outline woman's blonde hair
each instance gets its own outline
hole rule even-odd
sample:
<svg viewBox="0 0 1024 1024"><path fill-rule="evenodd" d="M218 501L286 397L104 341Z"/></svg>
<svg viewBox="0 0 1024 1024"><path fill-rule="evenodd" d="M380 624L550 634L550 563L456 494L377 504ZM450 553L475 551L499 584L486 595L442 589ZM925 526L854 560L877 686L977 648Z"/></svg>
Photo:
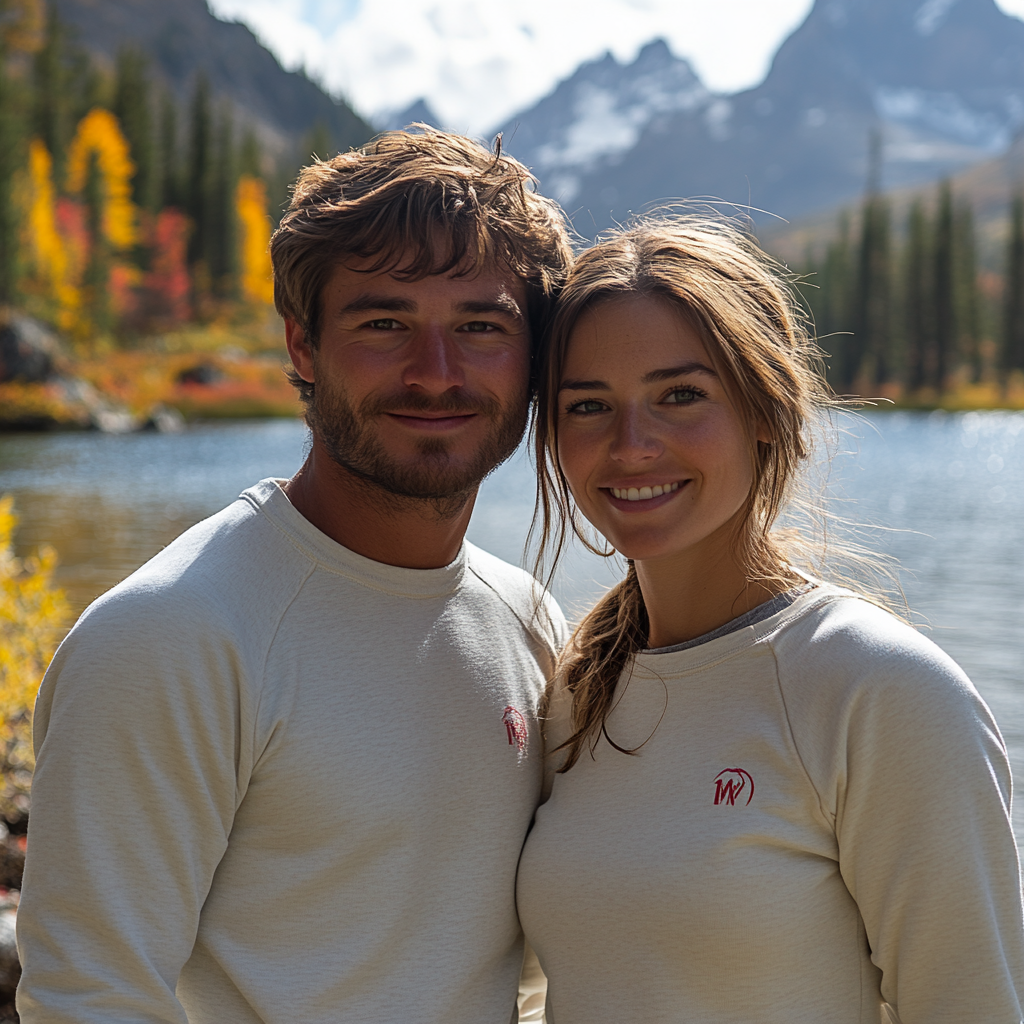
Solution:
<svg viewBox="0 0 1024 1024"><path fill-rule="evenodd" d="M834 404L822 374L819 354L783 267L761 251L753 239L728 221L691 216L647 218L606 234L578 258L557 301L539 382L533 442L539 474L535 524L540 523L541 542L538 563L550 549L556 563L572 531L590 550L597 551L585 537L558 456L558 397L569 340L581 316L614 298L637 295L668 301L698 334L749 435L754 480L737 532L741 561L754 581L791 583L790 552L772 528L791 493L799 467L809 456L808 427L820 410ZM635 569L631 563L625 578L602 597L577 628L559 671L571 694L575 731L565 745L567 753L562 772L573 766L587 744L593 750L604 729L619 678L636 653L647 645L648 619Z"/></svg>

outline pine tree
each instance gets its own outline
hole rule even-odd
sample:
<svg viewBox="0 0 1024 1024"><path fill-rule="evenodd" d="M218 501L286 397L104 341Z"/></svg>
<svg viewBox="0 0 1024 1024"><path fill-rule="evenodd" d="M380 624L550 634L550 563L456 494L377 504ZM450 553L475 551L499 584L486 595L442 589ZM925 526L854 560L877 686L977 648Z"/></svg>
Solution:
<svg viewBox="0 0 1024 1024"><path fill-rule="evenodd" d="M143 209L156 210L159 200L155 161L153 123L146 57L138 50L125 48L118 53L113 112L120 122L122 130L128 141L136 171L132 181L132 200Z"/></svg>
<svg viewBox="0 0 1024 1024"><path fill-rule="evenodd" d="M918 199L912 204L908 217L904 267L903 309L905 322L906 350L906 385L912 393L924 387L927 377L927 356L932 330L932 313L929 249L927 217L922 202Z"/></svg>
<svg viewBox="0 0 1024 1024"><path fill-rule="evenodd" d="M981 342L981 302L978 285L977 256L973 211L969 204L965 203L957 208L954 225L956 293L956 320L958 327L957 347L967 358L972 383L980 383L983 372Z"/></svg>
<svg viewBox="0 0 1024 1024"><path fill-rule="evenodd" d="M857 271L851 320L853 331L843 376L845 385L852 386L862 374L869 373L873 383L881 383L889 377L889 359L891 339L891 297L890 278L891 250L889 205L882 196L876 194L867 196L862 207L861 232L857 261Z"/></svg>
<svg viewBox="0 0 1024 1024"><path fill-rule="evenodd" d="M1024 192L1019 192L1013 199L1011 213L1010 237L1008 246L1006 270L1004 281L1004 318L1000 359L1000 367L1004 381L1012 371L1024 369Z"/></svg>
<svg viewBox="0 0 1024 1024"><path fill-rule="evenodd" d="M251 126L247 126L243 134L242 141L238 155L238 171L240 175L248 176L254 178L263 178L263 159L259 141Z"/></svg>
<svg viewBox="0 0 1024 1024"><path fill-rule="evenodd" d="M105 335L110 329L110 306L107 286L110 272L110 247L103 228L104 198L103 182L98 152L90 151L87 156L87 166L82 197L86 211L86 223L89 240L89 254L84 276L84 293L92 330Z"/></svg>
<svg viewBox="0 0 1024 1024"><path fill-rule="evenodd" d="M816 330L830 356L828 371L830 382L839 390L847 389L849 382L845 376L845 369L851 360L848 350L852 339L849 333L852 296L852 263L849 213L843 210L838 221L836 235L827 247L820 283L820 293L814 310Z"/></svg>
<svg viewBox="0 0 1024 1024"><path fill-rule="evenodd" d="M305 165L315 160L326 160L335 154L335 150L331 143L331 139L329 131L322 121L318 121L306 137L302 148L300 163Z"/></svg>
<svg viewBox="0 0 1024 1024"><path fill-rule="evenodd" d="M955 293L954 222L952 192L949 180L944 180L939 187L933 250L934 284L933 301L934 311L933 334L934 362L931 382L940 395L946 388L951 367L956 357L955 351L957 334Z"/></svg>
<svg viewBox="0 0 1024 1024"><path fill-rule="evenodd" d="M194 265L202 264L197 285L201 291L209 284L210 267L209 260L212 244L213 220L211 213L213 193L213 146L209 86L206 76L201 72L197 79L191 109L190 142L185 193L186 211L193 221L193 230L189 247L189 262Z"/></svg>
<svg viewBox="0 0 1024 1024"><path fill-rule="evenodd" d="M178 114L177 105L173 97L169 92L165 92L161 98L159 136L159 157L157 161L157 188L158 196L157 205L161 208L171 207L182 208L187 205L184 199L181 178L181 161L179 155L178 126Z"/></svg>
<svg viewBox="0 0 1024 1024"><path fill-rule="evenodd" d="M18 272L18 220L14 192L15 175L21 164L24 145L24 128L18 84L8 73L6 48L0 41L0 305L11 303L15 295Z"/></svg>
<svg viewBox="0 0 1024 1024"><path fill-rule="evenodd" d="M63 177L63 165L64 155L71 136L72 125L69 98L70 77L67 62L65 32L55 10L51 7L48 16L43 45L36 54L33 63L33 105L32 132L39 137L54 160L55 177L60 181Z"/></svg>
<svg viewBox="0 0 1024 1024"><path fill-rule="evenodd" d="M216 294L225 298L231 293L236 265L236 215L235 192L238 179L233 136L233 122L230 109L226 104L221 111L215 140L212 190L210 244L208 261L212 283Z"/></svg>

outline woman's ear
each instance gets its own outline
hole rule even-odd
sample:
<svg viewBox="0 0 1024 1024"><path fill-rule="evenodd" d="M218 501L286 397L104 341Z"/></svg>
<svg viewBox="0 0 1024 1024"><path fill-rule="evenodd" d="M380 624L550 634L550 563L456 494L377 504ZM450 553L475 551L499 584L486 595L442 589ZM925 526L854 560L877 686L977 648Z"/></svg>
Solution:
<svg viewBox="0 0 1024 1024"><path fill-rule="evenodd" d="M309 383L314 383L314 362L312 349L307 340L303 327L295 319L285 318L286 345L289 356L295 371L301 379Z"/></svg>

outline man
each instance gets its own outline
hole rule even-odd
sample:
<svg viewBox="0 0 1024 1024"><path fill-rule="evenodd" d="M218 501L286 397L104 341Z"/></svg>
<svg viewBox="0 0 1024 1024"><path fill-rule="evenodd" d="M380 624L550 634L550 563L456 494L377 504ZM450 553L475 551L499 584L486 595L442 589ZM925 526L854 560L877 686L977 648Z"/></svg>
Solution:
<svg viewBox="0 0 1024 1024"><path fill-rule="evenodd" d="M272 245L276 299L312 436L309 458L291 481L261 481L223 511L192 529L87 610L55 658L41 689L35 718L37 766L19 933L24 972L18 1003L24 1024L111 1022L502 1024L514 1019L523 947L514 905L515 865L542 785L537 703L565 630L558 610L539 601L529 576L462 542L480 480L515 449L527 421L532 344L571 255L558 207L534 193L524 167L456 135L388 133L365 148L304 169Z"/></svg>

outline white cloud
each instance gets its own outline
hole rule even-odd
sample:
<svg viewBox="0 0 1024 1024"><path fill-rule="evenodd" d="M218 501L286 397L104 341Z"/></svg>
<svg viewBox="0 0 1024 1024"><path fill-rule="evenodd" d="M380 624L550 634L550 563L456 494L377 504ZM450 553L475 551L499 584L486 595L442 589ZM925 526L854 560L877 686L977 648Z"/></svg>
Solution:
<svg viewBox="0 0 1024 1024"><path fill-rule="evenodd" d="M585 5L579 0L209 0L217 15L245 21L288 68L304 67L334 92L345 95L356 108L371 119L402 108L423 95L449 127L482 134L547 93L557 81L571 74L580 63L610 50L621 60L631 60L641 45L661 35L677 54L688 58L707 86L716 91L731 92L756 84L763 78L780 43L805 18L814 0L588 0ZM1004 11L1024 17L1024 0L996 0Z"/></svg>
<svg viewBox="0 0 1024 1024"><path fill-rule="evenodd" d="M587 5L572 0L237 0L209 0L218 16L243 20L289 69L304 66L330 89L346 96L360 112L372 117L401 108L423 95L450 127L482 133L547 93L559 79L569 76L581 62L610 50L621 60L632 60L640 46L659 35L667 39L675 52L690 59L698 73L713 90L733 91L761 80L779 43L804 18L813 0L587 0Z"/></svg>

